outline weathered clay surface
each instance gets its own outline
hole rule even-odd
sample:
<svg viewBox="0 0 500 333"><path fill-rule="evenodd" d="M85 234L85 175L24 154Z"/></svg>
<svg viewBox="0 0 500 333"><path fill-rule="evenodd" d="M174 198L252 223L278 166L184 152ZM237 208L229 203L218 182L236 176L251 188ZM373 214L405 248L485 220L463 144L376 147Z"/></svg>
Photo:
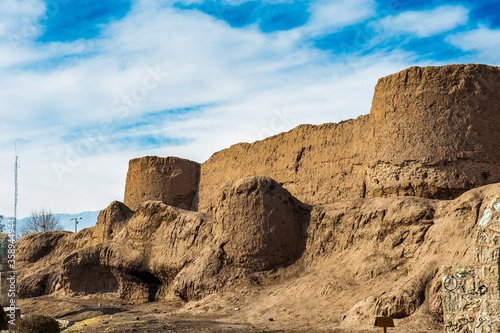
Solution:
<svg viewBox="0 0 500 333"><path fill-rule="evenodd" d="M251 177L233 181L226 183L220 192L212 231L213 235L213 241L195 261L184 268L175 279L175 294L184 299L197 299L235 284L243 277L248 277L255 273L290 265L298 260L305 248L306 234L306 229L311 208L301 203L272 179L265 177Z"/></svg>
<svg viewBox="0 0 500 333"><path fill-rule="evenodd" d="M211 215L185 211L157 202L144 202L118 234L107 242L95 244L91 227L76 234L68 233L33 234L19 241L20 284L24 297L58 291L73 295L110 292L127 299L163 299L178 296L185 300L201 300L200 307L212 308L211 304L221 302L236 285L247 295L238 301L239 306L247 308L248 320L257 320L259 313L291 322L314 322L326 329L331 320L346 328L366 323L369 328L374 315L389 315L402 320L398 325L420 321L442 323L443 315L440 267L447 264L470 265L475 251L470 245L475 239L478 221L493 197L500 192L500 185L495 184L469 191L453 201L442 201L413 197L352 199L324 206L313 207L309 214L302 204L288 206L288 201L275 198L290 198L278 185L271 193L283 194L265 199L297 211L297 217L309 216L303 225L305 238L297 260L286 261L278 256L279 265L272 267L261 266L262 270L245 265L251 257L239 257L226 249L245 248L247 240L259 239L259 235L250 234L246 237L226 237L235 233ZM226 199L217 202L236 202L242 198L238 188L252 188L249 184L260 183L254 200L249 202L249 207L258 207L271 180L250 179L235 183L218 193L226 193ZM247 223L242 217L228 210L235 220ZM274 244L261 243L267 252ZM45 255L30 263L34 258L39 257L42 248ZM284 306L287 310L286 315L278 310ZM257 287L264 290L258 293L251 291ZM30 245L40 243L32 251Z"/></svg>
<svg viewBox="0 0 500 333"><path fill-rule="evenodd" d="M44 258L50 269L38 265L31 275L21 281L23 296L32 296L54 291L62 288L68 294L116 293L126 299L163 299L174 294L185 299L198 298L234 284L243 276L291 264L298 260L305 246L305 227L308 220L309 207L302 205L272 179L261 177L255 177L229 183L220 191L220 203L215 219L209 215L182 210L158 201L143 202L133 215L122 203L114 202L100 214L98 225L85 232L91 241L70 251L65 248L75 235L70 233L42 233L30 236L27 242L20 241L21 261L31 263ZM41 245L34 248L28 248L29 242ZM113 230L113 237L108 233L101 230Z"/></svg>
<svg viewBox="0 0 500 333"><path fill-rule="evenodd" d="M67 293L82 293L111 292L118 293L122 298L151 300L163 298L165 294L165 288L169 288L173 279L184 265L195 258L202 250L209 239L211 224L210 217L202 214L181 210L158 201L150 201L142 203L133 216L124 227L111 241L77 251L66 257L61 264L61 283ZM102 285L98 285L97 281L102 281Z"/></svg>
<svg viewBox="0 0 500 333"><path fill-rule="evenodd" d="M229 182L223 186L215 212L216 226L216 233L222 235L222 240L225 244L224 249L227 255L227 259L236 265L254 270L264 270L294 261L299 257L304 246L302 242L303 225L307 222L310 209L293 198L290 193L273 180L266 177L251 177Z"/></svg>
<svg viewBox="0 0 500 333"><path fill-rule="evenodd" d="M302 202L313 205L327 204L348 198L381 197L405 195L444 199L453 198L470 189L483 185L500 182L500 150L497 146L500 139L498 128L500 121L500 68L473 64L422 68L414 67L380 79L376 87L370 114L337 124L311 125L302 125L288 132L252 144L242 143L217 153L202 165L199 193L199 211L211 211L217 200L214 194L227 181L252 176L267 176L277 181Z"/></svg>
<svg viewBox="0 0 500 333"><path fill-rule="evenodd" d="M61 289L60 278L60 269L64 258L77 251L94 246L111 239L123 228L133 213L122 203L115 201L100 213L95 227L83 229L77 233L63 231L29 234L16 244L16 262L21 268L18 274L18 296L23 297L32 297L50 293Z"/></svg>
<svg viewBox="0 0 500 333"><path fill-rule="evenodd" d="M117 201L113 201L107 208L103 210L99 213L97 222L95 228L93 228L93 234L96 239L101 242L104 242L111 239L118 234L118 233L124 226L127 221L132 217L133 213L129 208L122 203Z"/></svg>
<svg viewBox="0 0 500 333"><path fill-rule="evenodd" d="M16 264L18 268L18 297L33 297L51 293L62 288L59 283L60 265L63 259L73 252L100 243L93 236L92 228L87 228L80 231L76 234L65 231L50 232L29 234L16 243Z"/></svg>
<svg viewBox="0 0 500 333"><path fill-rule="evenodd" d="M200 171L200 165L192 161L175 157L168 157L164 158L153 156L148 156L134 159L129 162L124 199L124 204L132 210L135 211L139 206L143 202L152 200L165 202L166 204L185 209L190 209L198 186Z"/></svg>

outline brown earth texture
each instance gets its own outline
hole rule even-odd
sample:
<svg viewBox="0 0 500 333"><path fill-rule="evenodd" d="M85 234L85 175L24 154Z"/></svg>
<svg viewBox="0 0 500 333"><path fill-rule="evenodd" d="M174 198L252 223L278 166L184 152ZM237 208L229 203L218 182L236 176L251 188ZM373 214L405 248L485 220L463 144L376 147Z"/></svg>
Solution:
<svg viewBox="0 0 500 333"><path fill-rule="evenodd" d="M411 68L381 79L377 84L370 114L338 124L302 125L290 131L252 144L241 143L215 154L203 164L176 158L146 157L130 161L124 203L115 201L100 213L96 226L77 232L51 232L30 234L17 242L18 294L23 313L41 313L74 323L66 332L187 332L202 331L225 332L380 332L373 326L376 315L396 318L394 332L441 332L445 330L442 266L473 265L475 239L481 217L500 189L500 68L483 65L451 65L442 67ZM447 327L446 332L459 332L459 327Z"/></svg>

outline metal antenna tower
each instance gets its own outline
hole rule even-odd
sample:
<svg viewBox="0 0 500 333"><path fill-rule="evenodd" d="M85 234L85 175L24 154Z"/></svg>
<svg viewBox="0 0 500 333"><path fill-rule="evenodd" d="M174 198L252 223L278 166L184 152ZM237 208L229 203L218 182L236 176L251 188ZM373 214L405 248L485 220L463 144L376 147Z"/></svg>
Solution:
<svg viewBox="0 0 500 333"><path fill-rule="evenodd" d="M18 155L17 143L15 143L15 174L14 172L15 177L14 182L15 180L15 190L14 211L14 219L13 223L14 235L14 239L11 241L14 242L17 240L17 214L18 194L18 167L19 167L18 163L19 153Z"/></svg>

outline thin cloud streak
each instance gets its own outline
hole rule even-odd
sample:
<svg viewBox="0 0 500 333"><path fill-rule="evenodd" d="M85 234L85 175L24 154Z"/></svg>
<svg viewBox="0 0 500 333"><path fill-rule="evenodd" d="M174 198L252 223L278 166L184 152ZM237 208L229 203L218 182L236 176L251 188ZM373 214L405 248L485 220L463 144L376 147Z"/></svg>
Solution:
<svg viewBox="0 0 500 333"><path fill-rule="evenodd" d="M376 15L376 1L372 0L346 0L336 1L320 0L312 3L311 8L311 17L308 23L304 27L298 28L315 36L322 35L336 31L343 27L355 24L371 18Z"/></svg>
<svg viewBox="0 0 500 333"><path fill-rule="evenodd" d="M388 16L381 20L380 23L386 30L394 34L401 34L406 33L420 37L427 37L446 32L454 29L459 26L467 23L469 10L461 6L441 6L431 10L417 11L407 11L394 16Z"/></svg>
<svg viewBox="0 0 500 333"><path fill-rule="evenodd" d="M447 37L447 42L465 51L473 52L476 56L476 58L480 58L492 64L498 64L500 61L500 55L498 51L500 48L500 29L493 29L483 26L479 26L477 29L458 33Z"/></svg>

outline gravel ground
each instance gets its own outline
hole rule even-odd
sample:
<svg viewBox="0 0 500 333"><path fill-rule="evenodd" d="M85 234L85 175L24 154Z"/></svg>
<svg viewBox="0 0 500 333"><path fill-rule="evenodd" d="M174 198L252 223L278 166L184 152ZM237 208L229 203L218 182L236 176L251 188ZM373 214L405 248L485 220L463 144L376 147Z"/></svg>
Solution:
<svg viewBox="0 0 500 333"><path fill-rule="evenodd" d="M272 329L264 326L257 327L247 323L234 321L226 317L216 317L205 315L188 315L177 312L184 305L181 301L141 303L130 303L102 297L63 297L44 296L40 297L17 300L23 314L41 314L51 316L68 326L63 332L68 333L85 332L149 332L153 333L160 332L174 333L201 332L232 332L251 333L274 332L292 332ZM336 330L328 332L346 333L346 331ZM307 331L311 333L320 331Z"/></svg>

